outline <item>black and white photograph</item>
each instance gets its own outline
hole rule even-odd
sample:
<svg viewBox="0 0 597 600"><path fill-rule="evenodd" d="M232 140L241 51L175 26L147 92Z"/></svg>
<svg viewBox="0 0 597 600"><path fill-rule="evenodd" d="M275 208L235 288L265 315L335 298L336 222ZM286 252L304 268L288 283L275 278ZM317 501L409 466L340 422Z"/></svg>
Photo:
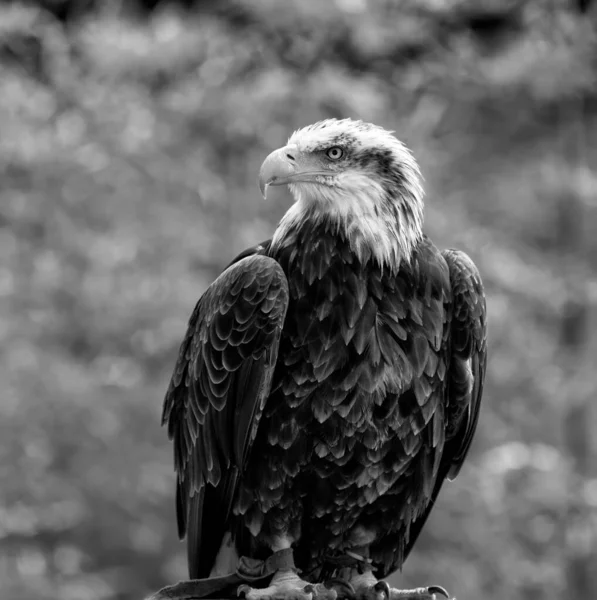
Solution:
<svg viewBox="0 0 597 600"><path fill-rule="evenodd" d="M597 593L597 2L580 0L0 0L0 600L595 600Z"/></svg>

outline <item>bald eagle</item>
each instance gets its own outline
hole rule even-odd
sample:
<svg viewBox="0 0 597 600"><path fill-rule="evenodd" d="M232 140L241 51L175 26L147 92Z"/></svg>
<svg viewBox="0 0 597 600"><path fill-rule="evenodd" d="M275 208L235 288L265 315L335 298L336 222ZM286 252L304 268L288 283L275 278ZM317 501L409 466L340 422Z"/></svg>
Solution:
<svg viewBox="0 0 597 600"><path fill-rule="evenodd" d="M173 442L177 478L176 501L179 536L187 536L190 578L239 583L248 600L283 597L304 600L342 596L404 598L406 592L390 588L383 578L402 566L418 537L445 479L453 479L461 468L476 429L486 367L486 313L483 286L477 268L465 253L455 250L439 251L423 232L423 193L419 168L411 153L390 131L360 121L330 119L294 132L285 146L271 153L260 166L259 185L265 198L268 186L288 185L295 201L268 240L241 253L201 296L192 315L165 399L163 421ZM411 595L425 597L442 590L438 587L414 589Z"/></svg>

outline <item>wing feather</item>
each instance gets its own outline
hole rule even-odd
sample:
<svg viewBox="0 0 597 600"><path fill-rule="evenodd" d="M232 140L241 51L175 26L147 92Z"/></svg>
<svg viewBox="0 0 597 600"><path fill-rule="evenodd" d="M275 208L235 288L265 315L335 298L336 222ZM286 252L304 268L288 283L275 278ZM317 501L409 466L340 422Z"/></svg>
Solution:
<svg viewBox="0 0 597 600"><path fill-rule="evenodd" d="M443 419L435 418L432 435L434 447L440 442L440 437L445 436L444 447L430 500L424 513L412 523L409 538L401 558L406 559L418 537L435 503L444 481L454 479L460 470L468 452L477 426L482 396L487 356L487 332L485 295L480 275L476 266L465 253L457 250L445 250L442 255L449 268L452 305L452 318L449 326L450 352L449 368L447 372L447 396L441 409L444 414ZM437 428L441 422L443 426L441 432ZM440 417L438 412L434 417Z"/></svg>
<svg viewBox="0 0 597 600"><path fill-rule="evenodd" d="M167 425L169 436L174 441L176 470L178 475L176 508L179 536L188 538L188 556L190 577L195 578L208 576L227 526L239 474L245 465L270 388L281 333L288 304L288 281L277 261L262 255L265 246L259 246L251 252L247 251L215 280L200 299L191 317L164 403L162 423Z"/></svg>
<svg viewBox="0 0 597 600"><path fill-rule="evenodd" d="M450 447L450 465L447 477L454 480L460 470L470 447L477 426L483 390L487 357L487 331L485 294L478 269L469 257L463 252L456 250L446 250L443 255L449 267L453 293L453 314L451 326L452 358L450 371L447 436ZM459 376L464 373L464 377Z"/></svg>

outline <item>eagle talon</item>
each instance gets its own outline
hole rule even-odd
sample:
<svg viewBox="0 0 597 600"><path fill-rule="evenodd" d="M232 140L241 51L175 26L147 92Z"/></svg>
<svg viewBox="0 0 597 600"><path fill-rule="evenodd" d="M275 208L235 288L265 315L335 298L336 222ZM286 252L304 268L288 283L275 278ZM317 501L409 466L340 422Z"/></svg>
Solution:
<svg viewBox="0 0 597 600"><path fill-rule="evenodd" d="M427 590L430 595L440 594L444 596L449 600L450 600L451 596L449 594L446 590L446 589L441 586L437 585L432 585L427 587Z"/></svg>
<svg viewBox="0 0 597 600"><path fill-rule="evenodd" d="M278 572L271 581L269 586L265 588L253 588L246 584L240 585L237 589L237 595L242 596L247 600L337 600L337 591L328 589L322 584L312 584L300 579L295 572Z"/></svg>
<svg viewBox="0 0 597 600"><path fill-rule="evenodd" d="M385 600L390 600L391 596L391 589L389 585L386 581L383 580L376 583L373 587L374 590L377 594L377 598L381 594L385 595Z"/></svg>
<svg viewBox="0 0 597 600"><path fill-rule="evenodd" d="M312 600L337 600L338 594L336 590L329 588L324 584L318 583L320 584L310 584L305 587L303 592L312 594Z"/></svg>
<svg viewBox="0 0 597 600"><path fill-rule="evenodd" d="M257 596L259 600L273 600L273 596L269 595L263 595L259 594L260 590L252 587L247 584L241 584L237 589L237 597L241 597L247 600L251 598L257 598Z"/></svg>
<svg viewBox="0 0 597 600"><path fill-rule="evenodd" d="M361 594L357 593L358 600L437 600L438 596L443 596L449 600L454 600L442 586L434 585L412 589L400 589L392 588L387 582L383 580L360 589Z"/></svg>
<svg viewBox="0 0 597 600"><path fill-rule="evenodd" d="M327 589L334 590L337 592L339 598L343 600L355 600L356 596L356 592L352 584L344 579L340 577L336 577L328 579L324 583L324 585Z"/></svg>

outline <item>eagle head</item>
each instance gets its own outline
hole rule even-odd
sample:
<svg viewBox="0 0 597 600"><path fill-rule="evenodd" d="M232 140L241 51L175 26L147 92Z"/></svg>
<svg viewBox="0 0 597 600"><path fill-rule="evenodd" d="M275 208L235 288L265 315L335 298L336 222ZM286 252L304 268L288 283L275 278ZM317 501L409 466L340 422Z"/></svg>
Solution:
<svg viewBox="0 0 597 600"><path fill-rule="evenodd" d="M320 221L348 240L352 248L362 261L372 259L397 270L402 260L409 260L414 248L422 236L423 208L423 192L418 165L407 147L390 132L378 126L360 121L330 119L321 121L294 132L289 139L287 145L271 153L262 164L259 176L259 184L262 194L266 196L268 186L288 185L295 201L278 226L273 239L274 246L292 242L294 232L306 221Z"/></svg>

